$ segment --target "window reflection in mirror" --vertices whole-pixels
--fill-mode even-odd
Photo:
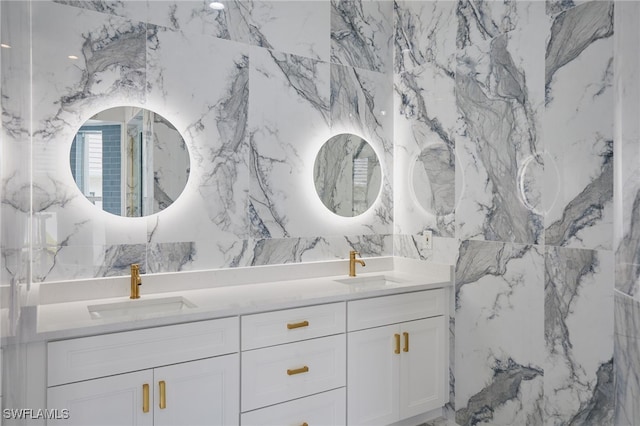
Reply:
[[[97,114],[87,121],[78,131],[71,146],[70,159],[71,172],[78,187],[86,198],[97,207],[112,214],[130,217],[145,216],[159,212],[173,203],[182,192],[188,179],[190,163],[187,148],[183,138],[173,125],[157,113],[145,109],[127,106],[108,109]]]
[[[370,208],[377,198],[381,187],[381,168],[379,159],[370,144],[365,140],[356,135],[344,133],[336,135],[329,139],[321,148],[316,158],[314,166],[314,182],[317,193],[323,203],[329,210],[338,215],[348,217],[358,216]]]

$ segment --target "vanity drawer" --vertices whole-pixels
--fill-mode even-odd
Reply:
[[[329,390],[345,386],[346,380],[346,338],[344,334],[343,334],[243,352],[241,356],[242,362],[242,406],[242,411],[248,411]]]
[[[160,327],[52,342],[48,343],[48,386],[52,386],[133,371],[237,352],[239,348],[239,322],[238,317],[227,318]]]
[[[241,426],[284,425],[299,426],[305,424],[316,426],[338,426],[346,424],[346,392],[344,387],[334,390],[291,401],[241,414]]]
[[[443,315],[445,311],[445,289],[437,289],[366,299],[348,302],[348,331],[353,331],[435,316]]]
[[[241,320],[242,334],[242,350],[247,350],[331,335],[345,332],[346,324],[346,306],[344,302],[336,303],[270,312],[244,316]]]

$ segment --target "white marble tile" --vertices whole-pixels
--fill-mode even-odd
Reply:
[[[241,1],[226,1],[224,10],[214,10],[209,7],[209,1],[149,1],[149,22],[159,25],[174,31],[193,36],[211,36],[307,57],[320,60],[328,61],[330,46],[329,34],[330,24],[330,2],[320,1],[265,1],[243,0]]]
[[[309,262],[331,259],[347,259],[350,250],[357,250],[363,258],[369,257],[388,256],[393,254],[393,237],[389,235],[378,235],[366,235],[342,237],[288,238],[273,238],[254,241],[251,266],[260,265]]]
[[[554,20],[546,55],[546,88],[547,104],[544,118],[546,149],[550,159],[545,166],[545,244],[579,248],[612,249],[613,213],[612,203],[613,191],[613,116],[614,102],[612,86],[613,82],[613,2],[590,2],[565,11]]]
[[[615,28],[614,39],[615,59],[614,66],[616,101],[616,132],[614,145],[615,157],[614,188],[618,188],[614,193],[614,248],[616,252],[616,289],[637,298],[640,291],[640,233],[638,219],[640,212],[640,170],[638,166],[640,159],[640,125],[637,118],[640,113],[640,56],[637,47],[640,40],[636,25],[640,19],[640,2],[620,2],[615,4]]]
[[[418,233],[427,229],[440,236],[451,237],[455,234],[455,141],[457,121],[457,109],[455,103],[455,80],[452,75],[444,74],[429,64],[395,76],[394,141],[395,181],[394,203],[397,207],[395,214],[395,230],[400,233]]]
[[[378,72],[389,73],[392,69],[393,8],[395,4],[389,1],[349,1],[331,0],[331,62]]]
[[[149,1],[145,0],[136,0],[132,1],[122,0],[115,0],[111,1],[107,0],[52,0],[56,3],[91,10],[97,12],[123,17],[140,21],[145,21],[146,19],[149,6]]]
[[[452,77],[455,70],[455,61],[457,26],[451,24],[457,21],[456,12],[459,3],[447,0],[423,2],[400,0],[394,3],[394,71],[398,73],[411,70],[416,67],[422,66],[427,64],[441,73]]]
[[[637,401],[640,390],[640,333],[640,306],[637,300],[631,298],[621,293],[615,293],[615,338],[614,342],[615,372],[615,396],[616,400],[614,425],[633,425],[640,416],[640,406]]]
[[[249,116],[250,124],[250,204],[249,211],[252,235],[256,238],[272,238],[309,235],[314,235],[313,220],[309,224],[309,202],[318,201],[314,207],[324,208],[315,193],[312,180],[313,164],[316,152],[328,137],[329,117],[329,65],[314,60],[253,48],[251,55],[250,79],[251,83]]]
[[[543,281],[544,255],[534,246],[475,241],[464,241],[460,247],[460,255],[455,270],[456,292],[455,333],[455,398],[456,420],[460,425],[494,425],[541,424],[543,388],[544,336],[544,298]]]
[[[154,243],[194,241],[201,240],[204,232],[211,238],[232,234],[240,238],[248,237],[248,221],[246,211],[249,180],[248,110],[249,92],[249,57],[247,48],[235,42],[169,31],[155,26],[150,31],[153,42],[148,51],[148,64],[147,107],[160,113],[175,125],[184,137],[190,154],[190,171],[188,183],[180,198],[163,213],[161,219],[149,218],[149,232]],[[191,65],[193,57],[206,57],[198,68]]]
[[[544,366],[545,424],[556,425],[594,423],[600,425],[613,424],[614,395],[613,388],[613,352],[614,306],[612,281],[614,260],[612,252],[547,247],[545,258],[545,337],[547,354]]]
[[[456,150],[459,166],[455,169],[460,201],[456,205],[457,237],[523,243],[542,243],[542,219],[538,202],[542,186],[535,178],[542,166],[540,157],[540,125],[539,110],[542,98],[542,67],[531,65],[539,61],[544,49],[544,37],[537,29],[546,22],[542,3],[532,2],[502,4],[492,2],[476,4],[466,3],[458,10],[459,19],[465,19],[466,24],[458,35],[459,56],[456,71],[456,98],[461,118],[456,139]],[[536,36],[526,35],[533,31]]]
[[[436,263],[449,264],[456,264],[458,255],[459,242],[456,238],[431,237],[431,241],[430,245],[427,243],[425,235],[418,234],[414,235],[400,234],[394,234],[394,255],[399,256],[431,261]]]

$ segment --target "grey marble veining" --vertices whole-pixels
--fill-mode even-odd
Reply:
[[[142,244],[137,244],[133,245],[121,245],[105,247],[104,252],[104,256],[102,263],[95,276],[100,277],[118,276],[130,274],[130,268],[131,264],[139,264],[141,274],[147,273],[146,252],[146,245]]]
[[[450,23],[455,20],[457,3],[449,1],[438,1],[422,2],[395,0],[394,5],[394,72],[399,73],[410,70],[418,66],[429,64],[443,74],[453,77],[455,70],[455,63],[451,54],[455,51],[456,27]]]
[[[618,292],[615,296],[615,391],[616,399],[614,425],[633,425],[640,416],[640,406],[637,402],[637,396],[640,392],[640,332],[640,302]]]
[[[545,78],[546,97],[545,108],[545,192],[545,242],[550,245],[590,249],[613,249],[613,222],[614,134],[614,113],[615,97],[613,87],[613,2],[587,2],[568,9],[553,17],[552,27],[545,54],[546,71]]]
[[[456,420],[460,424],[470,425],[483,424],[487,425],[542,424],[543,413],[544,355],[544,303],[543,284],[544,256],[536,246],[480,241],[462,241],[455,273],[456,297],[455,320],[455,395]]]
[[[456,266],[456,280],[455,284],[456,294],[456,300],[459,304],[460,293],[465,285],[476,282],[485,275],[500,277],[506,273],[509,262],[515,259],[521,259],[531,250],[531,246],[526,246],[498,243],[481,245],[479,242],[467,240],[462,242],[459,249],[459,257]]]
[[[613,287],[609,278],[613,275],[613,255],[609,252],[598,252],[590,250],[548,247],[545,258],[545,335],[547,354],[545,365],[545,415],[549,423],[557,425],[572,424],[582,424],[586,421],[604,425],[612,424],[614,403],[613,380]],[[598,342],[597,346],[593,347],[593,341]]]
[[[425,235],[416,235],[394,234],[394,254],[397,256],[407,257],[417,259],[428,260],[436,263],[451,264],[456,264],[458,256],[459,243],[455,238],[431,237],[430,244],[427,243]]]
[[[602,156],[602,166],[600,174],[596,177],[574,198],[567,204],[560,219],[548,225],[545,234],[545,242],[550,245],[565,245],[582,230],[598,222],[603,216],[607,204],[611,202],[613,195],[613,154],[612,141],[607,141],[608,149]]]
[[[389,72],[392,68],[393,7],[393,3],[389,1],[370,1],[364,2],[349,0],[345,1],[331,0],[331,61],[335,63],[384,73]]]
[[[330,96],[331,124],[333,130],[348,129],[361,133],[364,138],[374,143],[380,141],[386,154],[391,154],[392,150],[391,134],[392,124],[392,95],[389,76],[346,66],[331,65],[331,92]]]
[[[614,3],[610,1],[593,1],[565,10],[555,17],[548,42],[545,63],[545,82],[548,93],[554,75],[560,68],[577,58],[582,52],[598,39],[610,37],[613,33],[613,11]]]
[[[455,233],[456,169],[455,137],[460,124],[455,95],[455,76],[457,49],[455,44],[456,26],[450,23],[456,20],[456,2],[426,2],[398,1],[394,3],[395,21],[395,56],[394,95],[395,101],[394,120],[395,166],[399,171],[395,176],[394,202],[397,208],[394,215],[396,232],[400,234],[420,235],[429,230],[434,236],[453,237]]]
[[[616,289],[637,299],[640,291],[640,169],[637,162],[640,157],[640,123],[637,118],[640,113],[640,53],[637,48],[640,38],[637,30],[640,2],[620,2],[615,4],[615,32],[614,36],[615,68],[615,91],[619,95],[616,101],[618,105],[616,120],[615,172],[614,177],[614,212],[619,221],[614,222],[614,240],[613,245],[616,255]]]
[[[168,209],[158,227],[155,222],[149,227],[154,231],[149,243],[196,242],[199,247],[205,246],[212,265],[222,266],[219,258],[225,254],[209,252],[216,240],[227,240],[232,233],[242,240],[248,237],[248,220],[246,214],[248,184],[248,110],[249,88],[249,49],[237,43],[213,38],[202,37],[189,32],[185,34],[157,27],[148,52],[149,78],[147,89],[148,102],[170,117],[185,137],[191,156],[189,184],[179,199],[175,210]],[[216,59],[216,78],[211,79],[212,66],[194,67],[189,64],[190,57],[199,56]],[[196,263],[202,268],[208,267],[202,257]],[[188,220],[184,221],[185,205],[189,206]],[[197,86],[194,82],[210,80],[207,85]]]
[[[94,11],[96,12],[130,18],[142,21],[146,19],[148,8],[148,1],[144,0],[131,1],[121,0],[106,1],[104,0],[52,0],[56,3]]]
[[[305,58],[256,49],[252,51],[250,70],[251,89],[250,93],[249,152],[250,183],[249,190],[249,216],[251,224],[251,234],[255,239],[288,237],[294,235],[304,235],[297,232],[302,224],[291,219],[299,216],[292,213],[300,210],[302,197],[314,195],[311,178],[304,171],[313,169],[313,158],[304,158],[299,140],[308,139],[310,135],[325,133],[329,123],[329,68],[328,64]],[[297,183],[307,181],[310,186],[302,186]],[[311,228],[307,236],[316,234]],[[281,115],[287,116],[288,120],[280,120]]]
[[[540,25],[541,11],[535,3],[500,5],[464,2],[458,5],[459,26],[457,47],[461,49],[456,70],[456,100],[464,126],[458,130],[456,145],[461,167],[456,169],[456,178],[464,182],[461,200],[456,209],[456,224],[461,238],[482,238],[487,240],[523,243],[542,243],[542,219],[539,206],[531,201],[539,199],[540,183],[522,178],[539,162],[539,136],[538,100],[541,96],[541,90],[532,84],[538,79],[537,68],[526,72],[520,65],[531,59],[530,52],[518,50],[523,41],[503,31],[515,31],[516,23],[521,25],[517,31],[529,30]]]
[[[181,271],[185,270],[185,266],[192,262],[194,258],[198,255],[194,242],[177,242],[173,243],[150,244],[147,250],[147,256],[146,261],[147,269],[146,273],[155,273]]]
[[[490,384],[477,394],[473,395],[466,406],[456,412],[456,421],[458,425],[494,424],[493,412],[501,406],[508,402],[519,398],[519,390],[523,381],[529,381],[544,375],[541,369],[516,364],[511,358],[502,363],[498,363],[493,367],[494,373]],[[535,415],[527,419],[537,418],[537,421],[527,422],[527,424],[541,424],[540,418]]]
[[[384,256],[392,255],[393,239],[391,235],[360,235],[362,236],[338,237],[279,238],[256,240],[253,245],[250,265],[254,266],[258,265],[279,264],[309,261],[316,261],[329,258],[334,259],[345,259],[350,250],[357,250],[363,257]]]

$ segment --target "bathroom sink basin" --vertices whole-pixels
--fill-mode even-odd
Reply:
[[[343,284],[366,287],[379,287],[394,286],[406,282],[405,280],[385,275],[376,275],[374,276],[370,276],[352,277],[335,281]]]
[[[112,318],[117,317],[134,316],[161,313],[177,313],[186,309],[190,309],[197,306],[181,296],[175,297],[170,297],[140,300],[131,300],[125,301],[92,305],[88,306],[89,313],[93,319]]]

